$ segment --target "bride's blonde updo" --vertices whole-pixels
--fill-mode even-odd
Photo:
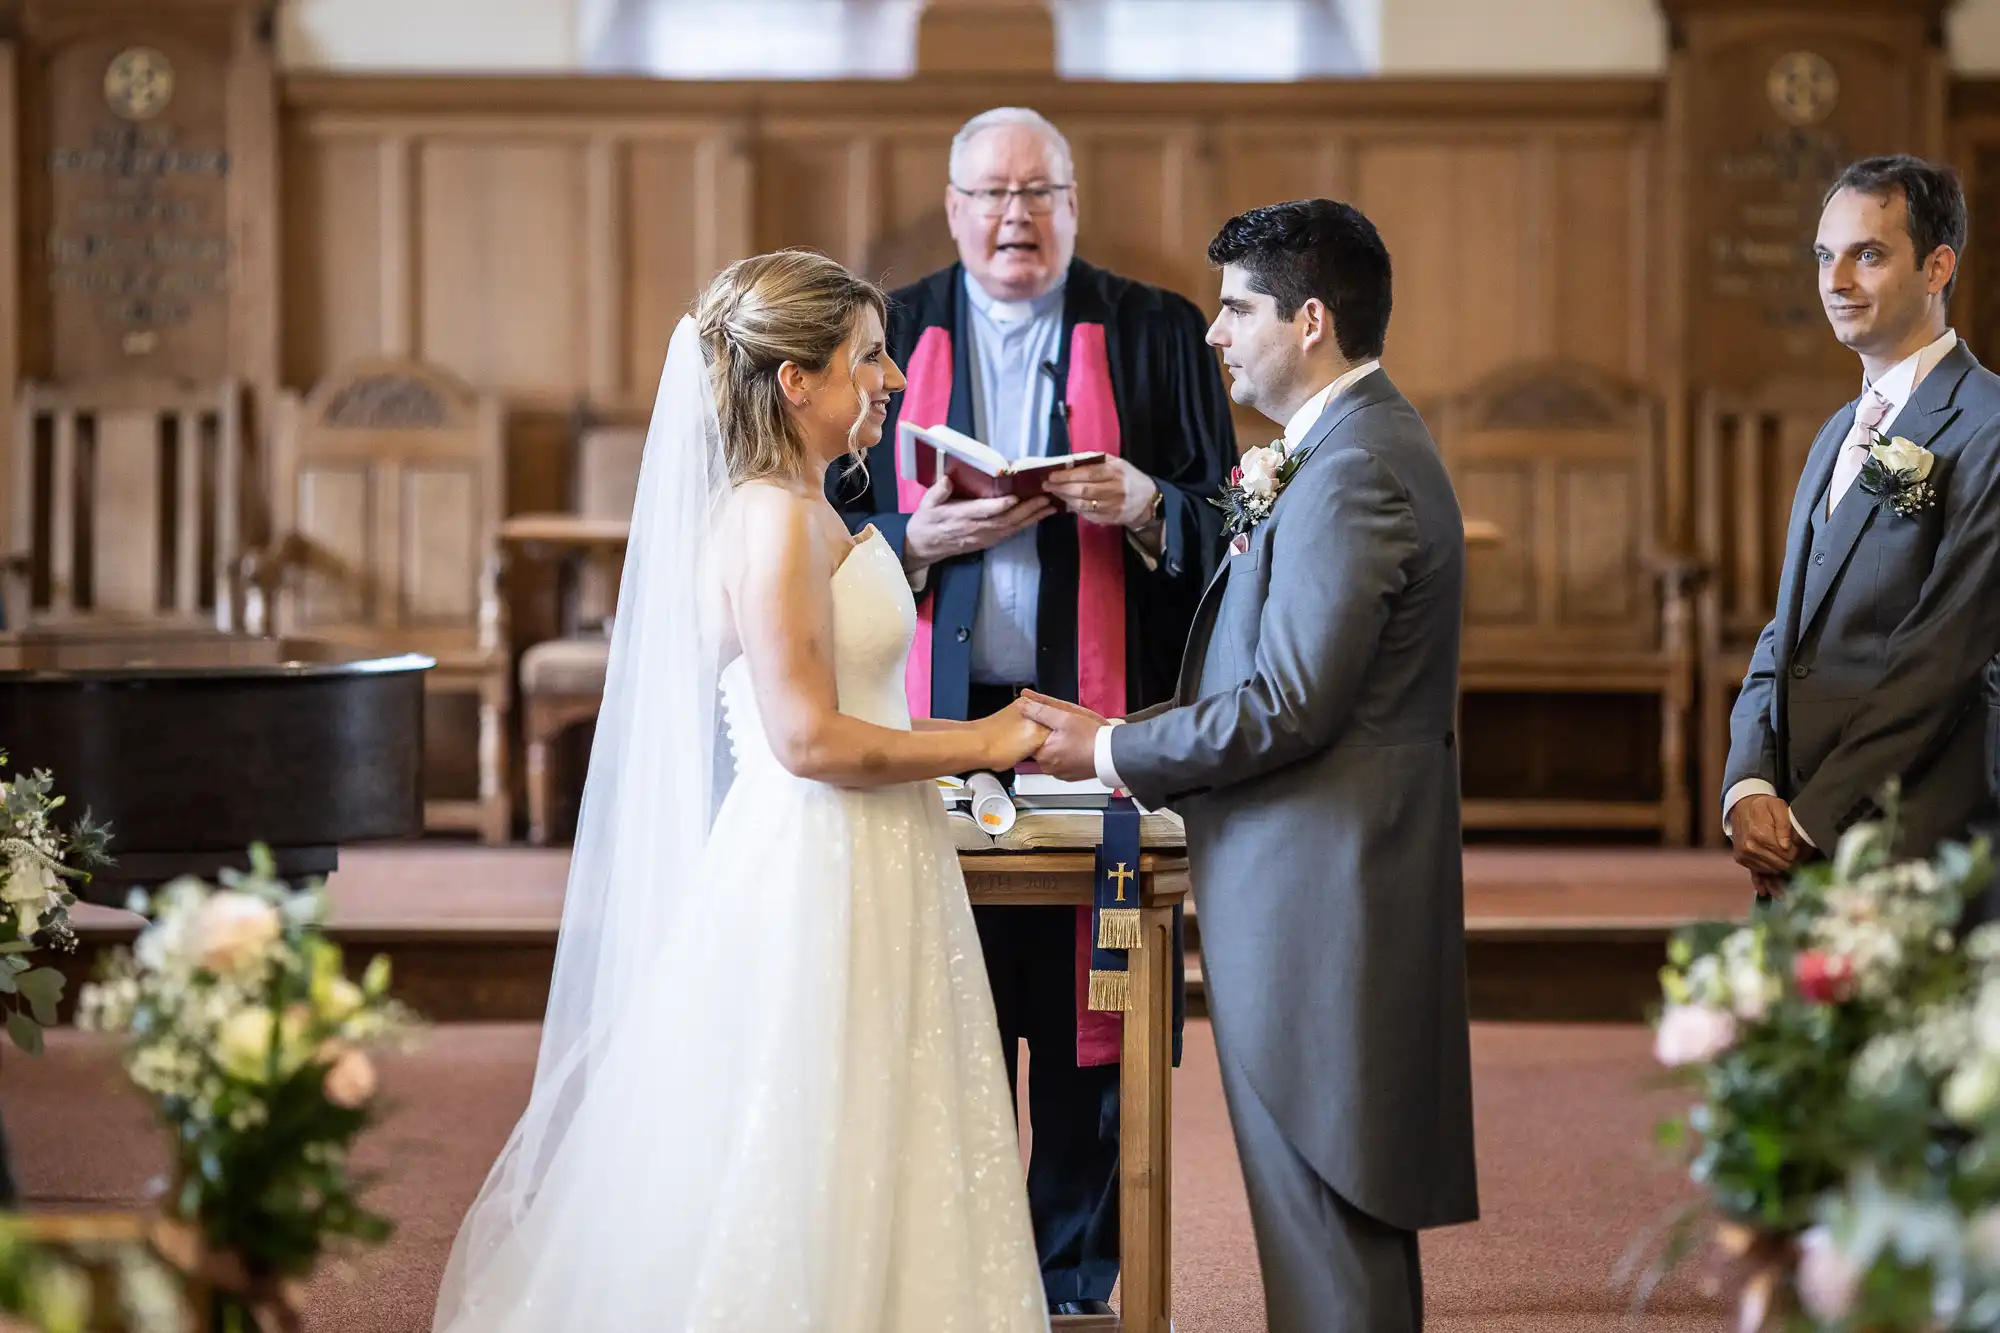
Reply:
[[[776,372],[787,360],[812,373],[824,373],[852,332],[864,308],[873,308],[886,324],[886,300],[881,290],[820,253],[793,249],[743,259],[729,266],[712,282],[698,302],[695,316],[708,364],[719,417],[725,458],[732,483],[773,476],[808,477],[817,473],[804,436],[790,412]],[[870,406],[856,391],[856,418],[849,437],[852,450]]]

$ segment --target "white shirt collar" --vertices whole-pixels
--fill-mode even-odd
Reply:
[[[1889,413],[1884,419],[1886,425],[1903,409],[1926,375],[1956,347],[1957,336],[1954,330],[1948,329],[1941,337],[1889,369],[1878,382],[1871,384],[1864,378],[1863,393],[1872,388],[1890,403]]]
[[[1064,300],[1067,273],[1060,275],[1052,288],[1040,296],[1027,301],[1003,300],[992,295],[967,270],[965,274],[965,291],[974,308],[994,323],[1004,325],[1020,324],[1059,308]]]
[[[1299,445],[1331,401],[1371,373],[1380,368],[1380,360],[1372,360],[1355,367],[1319,391],[1296,412],[1285,426],[1283,438],[1288,453]]]

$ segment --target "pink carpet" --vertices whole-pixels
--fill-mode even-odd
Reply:
[[[1720,1333],[1727,1322],[1684,1283],[1668,1283],[1643,1317],[1631,1325],[1608,1277],[1626,1240],[1684,1193],[1650,1145],[1650,1125],[1677,1105],[1678,1095],[1651,1090],[1646,1033],[1636,1028],[1483,1025],[1475,1029],[1475,1077],[1484,1216],[1479,1224],[1427,1234],[1424,1241],[1430,1327],[1436,1333],[1597,1333],[1628,1327],[1647,1333]],[[399,1237],[349,1274],[329,1272],[314,1284],[310,1326],[317,1333],[422,1333],[456,1224],[523,1102],[531,1077],[537,1031],[531,1026],[467,1025],[434,1030],[421,1052],[390,1062],[384,1086],[397,1107],[367,1150],[366,1163],[383,1174],[375,1203],[401,1221]],[[35,1205],[72,1208],[130,1205],[163,1163],[161,1143],[141,1108],[118,1088],[103,1053],[81,1034],[61,1033],[40,1062],[7,1055],[0,1093],[23,1187]],[[1246,1202],[1229,1134],[1209,1026],[1190,1024],[1185,1059],[1175,1085],[1175,1322],[1178,1333],[1255,1333],[1264,1323]]]

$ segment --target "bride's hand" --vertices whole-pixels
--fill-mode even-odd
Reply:
[[[975,723],[985,747],[987,766],[995,771],[1004,771],[1027,759],[1037,751],[1048,734],[1048,729],[1029,719],[1017,700],[1007,707]]]

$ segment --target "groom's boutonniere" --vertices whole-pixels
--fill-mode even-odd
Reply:
[[[1288,452],[1283,439],[1269,445],[1251,449],[1241,457],[1239,466],[1233,469],[1220,497],[1210,501],[1227,514],[1223,536],[1240,540],[1258,523],[1268,517],[1278,497],[1306,456],[1305,452]],[[1246,543],[1232,540],[1232,551]]]
[[[1903,437],[1888,438],[1871,429],[1871,443],[1858,482],[1865,493],[1887,499],[1895,513],[1904,517],[1912,516],[1934,505],[1937,499],[1936,490],[1928,480],[1936,459],[1930,451]]]

